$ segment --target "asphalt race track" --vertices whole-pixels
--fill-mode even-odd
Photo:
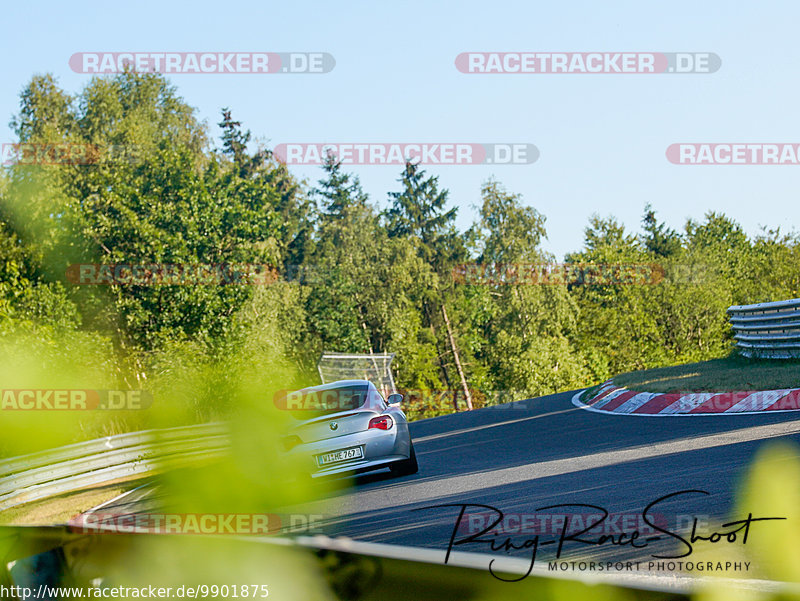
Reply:
[[[492,505],[512,518],[505,533],[483,535],[488,540],[493,538],[498,546],[509,536],[518,547],[539,533],[537,565],[555,559],[563,517],[556,523],[531,522],[519,532],[519,516],[568,515],[574,529],[599,509],[582,507],[541,508],[553,505],[582,503],[606,509],[611,514],[601,533],[582,535],[594,540],[601,534],[614,534],[619,541],[619,527],[628,531],[643,525],[638,519],[648,504],[672,493],[692,489],[707,491],[708,495],[693,493],[666,499],[650,511],[656,522],[677,533],[679,526],[690,527],[692,517],[699,517],[698,533],[707,535],[722,523],[747,516],[732,516],[734,497],[741,478],[757,450],[766,440],[787,439],[800,443],[800,413],[651,417],[599,414],[574,407],[571,391],[519,403],[413,422],[410,427],[420,465],[419,474],[400,478],[381,472],[358,476],[354,486],[324,500],[285,511],[324,515],[320,533],[364,541],[441,549],[443,559],[452,535],[458,541],[481,529],[469,529],[468,516],[461,521],[463,529],[453,535],[461,504]],[[679,555],[688,549],[677,539],[645,527],[635,547],[607,542],[601,546],[565,541],[560,560],[590,559],[597,561],[655,561],[651,555]],[[506,555],[482,541],[454,546],[455,551]],[[142,511],[148,496],[136,492],[129,501],[128,511]],[[521,558],[530,559],[530,548],[513,552]],[[760,524],[753,524],[749,536],[757,536]],[[484,511],[479,508],[468,507],[466,514]],[[429,508],[443,503],[456,506]],[[625,518],[631,527],[623,528]]]

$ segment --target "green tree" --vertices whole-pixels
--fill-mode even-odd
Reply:
[[[449,191],[439,189],[438,176],[426,177],[426,172],[419,168],[418,164],[407,162],[400,178],[401,191],[388,193],[392,204],[385,214],[389,234],[394,237],[403,236],[416,238],[421,242],[420,249],[427,259],[434,259],[437,248],[441,249],[443,240],[450,234],[457,211],[455,207],[446,210]]]
[[[510,389],[519,394],[540,395],[578,386],[587,379],[582,357],[568,337],[575,331],[578,318],[577,307],[564,285],[503,284],[475,286],[473,294],[481,300],[474,305],[480,309],[475,312],[474,324],[484,333],[478,357],[487,367],[488,384],[495,389]],[[482,202],[478,221],[473,227],[470,234],[479,263],[486,268],[493,264],[518,266],[522,269],[551,260],[541,249],[541,241],[546,235],[545,218],[532,207],[525,207],[520,195],[510,193],[498,182],[490,180],[482,188]]]
[[[99,150],[92,165],[60,165],[13,168],[2,208],[10,225],[34,261],[44,282],[63,282],[66,269],[71,263],[198,264],[251,263],[281,264],[291,253],[303,254],[308,207],[300,188],[284,168],[261,150],[249,156],[243,144],[248,138],[228,114],[223,116],[223,135],[232,159],[209,152],[210,140],[192,110],[161,75],[127,73],[111,78],[95,78],[71,101],[47,79],[35,78],[22,95],[19,115],[14,121],[19,139],[28,142],[69,142],[90,144]],[[78,306],[84,328],[110,333],[121,352],[153,351],[171,340],[194,340],[210,349],[224,345],[231,333],[231,319],[253,295],[248,286],[95,286],[69,288],[70,297]],[[39,122],[71,124],[60,128],[40,126]]]
[[[448,314],[448,305],[452,300],[452,270],[457,262],[466,258],[466,248],[454,225],[457,208],[446,209],[449,193],[446,189],[439,190],[438,176],[426,177],[425,171],[420,169],[418,164],[407,162],[399,180],[401,191],[388,193],[392,204],[384,214],[390,237],[409,239],[415,246],[419,256],[434,272],[433,284],[420,299],[420,307],[424,316],[424,323],[429,328],[438,350],[438,362],[442,377],[448,389],[454,390],[455,379],[449,372],[450,358],[468,409],[473,409],[472,397],[468,384],[468,376],[460,355],[458,339],[459,334]]]
[[[642,242],[647,250],[659,257],[669,257],[678,253],[681,249],[681,244],[680,235],[674,230],[667,227],[665,223],[657,221],[656,213],[649,203],[645,207],[645,213],[643,217],[642,222],[644,233],[642,237]]]

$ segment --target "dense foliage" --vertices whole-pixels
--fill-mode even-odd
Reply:
[[[612,217],[594,216],[586,228],[584,247],[566,258],[575,265],[659,265],[664,277],[642,283],[576,282],[537,284],[494,280],[483,284],[453,276],[466,264],[496,265],[553,263],[540,244],[546,236],[545,217],[495,180],[486,182],[474,226],[461,233],[454,225],[457,210],[436,177],[414,164],[405,165],[382,210],[363,191],[358,180],[330,156],[315,187],[298,182],[267,148],[251,149],[250,134],[223,108],[216,138],[161,75],[127,73],[111,78],[96,78],[74,97],[59,88],[51,76],[35,76],[23,92],[12,126],[22,144],[89,144],[96,154],[90,164],[15,164],[0,170],[0,334],[68,352],[94,347],[113,367],[118,383],[130,386],[151,382],[185,355],[223,366],[232,355],[293,367],[300,381],[311,382],[320,352],[395,352],[396,381],[404,389],[452,390],[483,404],[577,388],[625,371],[725,356],[731,348],[726,306],[800,296],[800,248],[797,236],[770,230],[749,238],[733,220],[715,212],[677,232],[667,228],[646,204],[640,233],[629,232]],[[268,285],[74,285],[65,275],[70,264],[257,264],[274,266],[279,277]],[[210,394],[208,403],[223,402]]]

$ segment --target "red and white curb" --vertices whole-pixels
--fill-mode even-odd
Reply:
[[[747,414],[769,412],[794,411],[800,410],[800,389],[784,389],[764,391],[708,392],[653,393],[633,391],[614,385],[613,380],[607,380],[593,397],[583,402],[580,398],[582,391],[573,395],[572,403],[579,408],[602,413],[655,416],[680,415],[729,414]]]

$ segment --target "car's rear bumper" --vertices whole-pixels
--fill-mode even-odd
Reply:
[[[410,458],[410,440],[407,424],[396,423],[389,431],[374,429],[298,445],[289,451],[290,455],[297,458],[303,469],[314,477],[319,477],[340,473],[365,471],[387,467],[391,464]],[[361,447],[363,457],[326,465],[320,466],[317,459],[318,456],[353,447]]]
[[[316,478],[344,473],[359,473],[389,467],[394,463],[408,459],[408,456],[398,455],[392,455],[370,461],[362,461],[347,463],[337,464],[311,473],[312,478]]]

